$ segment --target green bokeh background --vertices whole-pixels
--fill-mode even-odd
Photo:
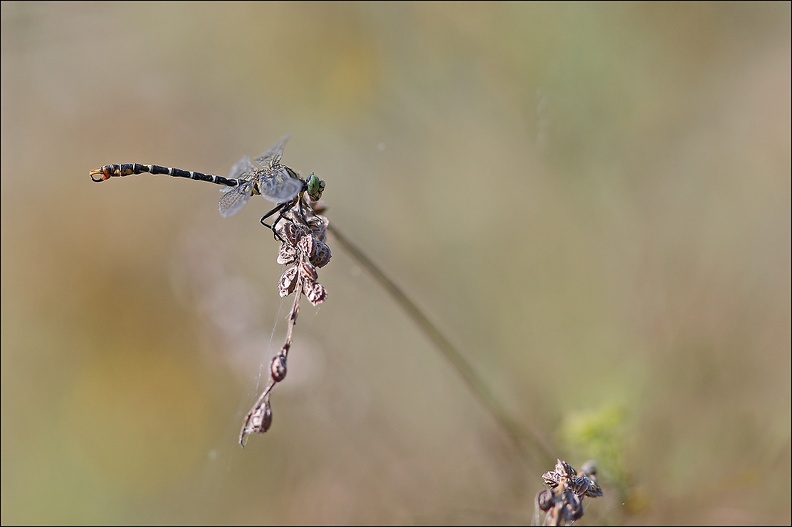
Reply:
[[[616,4],[439,3],[32,3],[2,2],[2,524],[531,523],[542,474],[560,457],[577,467],[590,456],[599,460],[605,497],[588,501],[583,523],[789,524],[790,511],[790,3]],[[166,177],[138,176],[93,185],[87,171],[107,163],[155,163],[223,175],[243,154],[256,155],[290,132],[284,162],[326,179],[327,216],[417,302],[473,364],[515,421],[540,434],[553,453],[529,452],[523,464],[492,418],[409,318],[332,238],[333,259],[319,274],[330,295],[320,308],[302,305],[286,380],[273,391],[273,428],[241,450],[235,441],[244,416],[266,379],[267,363],[283,341],[290,301],[277,298],[277,245],[257,221],[269,204],[258,197],[230,220],[217,215],[218,187]]]

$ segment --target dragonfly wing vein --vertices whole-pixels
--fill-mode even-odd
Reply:
[[[304,184],[303,180],[292,177],[286,169],[282,166],[276,166],[271,169],[262,171],[259,177],[259,191],[264,198],[275,203],[283,203],[292,199],[303,190]]]
[[[254,168],[250,161],[249,157],[245,155],[236,163],[232,167],[229,175],[229,179],[238,179],[243,176],[243,174]]]
[[[279,162],[282,156],[284,146],[289,139],[289,135],[286,135],[278,141],[278,142],[265,152],[254,159],[255,163],[270,167]]]
[[[249,181],[242,181],[238,186],[232,187],[220,198],[218,206],[221,216],[225,217],[229,217],[235,214],[242,208],[252,195],[252,183]]]

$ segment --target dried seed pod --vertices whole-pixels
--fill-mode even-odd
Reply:
[[[249,433],[265,433],[270,428],[272,421],[272,412],[269,401],[266,401],[265,405],[255,408],[248,421],[248,425],[246,428]]]
[[[323,302],[327,298],[327,293],[324,287],[320,284],[316,282],[312,282],[306,281],[303,285],[303,292],[311,304],[315,306]]]
[[[310,236],[305,235],[301,237],[297,245],[297,250],[306,257],[309,258],[312,256],[315,250],[315,243],[314,239]]]
[[[588,471],[596,472],[596,466],[591,462],[584,464],[582,476],[578,476],[574,468],[563,460],[558,459],[553,471],[546,472],[542,475],[543,481],[550,488],[537,494],[536,499],[537,506],[546,513],[542,525],[571,525],[582,517],[584,513],[582,502],[585,497],[598,497],[602,495],[602,491],[596,481],[596,477]]]
[[[555,472],[561,477],[570,478],[576,476],[577,474],[574,468],[566,462],[558,458],[555,468]]]
[[[320,268],[325,266],[329,261],[332,255],[329,246],[325,243],[323,241],[315,240],[315,244],[314,254],[310,256],[311,263]]]
[[[301,278],[305,281],[309,281],[314,282],[317,280],[318,276],[316,269],[311,263],[307,262],[302,262],[299,266],[299,271]]]
[[[324,241],[326,238],[326,232],[329,222],[325,217],[316,215],[312,217],[307,220],[308,225],[314,238],[320,241]]]
[[[280,233],[282,237],[288,241],[292,246],[296,246],[300,238],[303,234],[302,230],[292,221],[287,221],[282,223],[283,227]]]
[[[279,280],[278,287],[279,296],[284,297],[290,294],[294,291],[297,281],[298,270],[296,265],[294,265],[284,270],[284,271]]]
[[[551,488],[555,488],[559,484],[560,478],[558,474],[554,471],[548,471],[543,474],[542,477],[545,485]]]
[[[278,354],[272,359],[270,367],[271,378],[276,382],[281,382],[285,378],[287,371],[286,356],[282,354]]]
[[[588,492],[590,485],[590,481],[588,477],[582,476],[578,476],[571,479],[569,485],[570,489],[578,496],[583,496]]]
[[[602,488],[600,486],[594,479],[589,478],[589,487],[586,492],[586,496],[594,498],[597,497],[601,497],[603,494]]]
[[[287,243],[283,243],[280,247],[277,259],[277,263],[282,264],[289,264],[295,261],[297,253],[296,249],[294,246]]]
[[[545,489],[538,492],[536,496],[536,500],[539,508],[546,513],[552,506],[554,500],[552,491]]]

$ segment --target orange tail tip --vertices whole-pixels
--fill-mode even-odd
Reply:
[[[95,169],[91,170],[89,174],[93,182],[100,182],[105,180],[109,178],[110,176],[107,171],[105,167]],[[95,178],[97,175],[101,176],[99,179]]]

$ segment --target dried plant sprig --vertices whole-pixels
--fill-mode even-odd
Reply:
[[[265,433],[272,425],[272,414],[270,395],[275,385],[285,379],[287,371],[287,357],[292,344],[293,332],[299,312],[299,302],[303,294],[314,307],[323,302],[327,296],[326,290],[318,281],[317,269],[326,265],[331,257],[331,250],[325,242],[328,223],[327,218],[316,214],[309,204],[303,202],[301,208],[299,202],[283,213],[283,218],[276,228],[276,233],[281,241],[277,259],[278,264],[287,265],[278,282],[279,297],[285,297],[294,293],[294,300],[288,316],[287,334],[283,345],[277,355],[271,360],[268,384],[246,416],[239,437],[239,443],[244,448],[248,434]]]
[[[541,477],[548,488],[537,493],[536,500],[538,508],[546,513],[543,525],[555,526],[564,525],[571,525],[582,517],[584,512],[582,502],[585,497],[595,498],[604,495],[597,481],[596,475],[597,469],[594,461],[587,461],[581,468],[580,476],[572,466],[558,458],[554,470],[546,472]]]

